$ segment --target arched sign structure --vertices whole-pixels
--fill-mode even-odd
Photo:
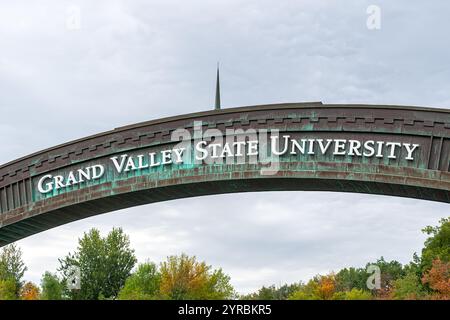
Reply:
[[[0,166],[0,246],[56,226],[94,215],[128,207],[173,199],[223,193],[280,190],[314,190],[367,193],[407,197],[450,203],[450,110],[427,108],[374,105],[325,105],[319,102],[252,106],[209,111],[149,121],[119,128],[41,151]]]

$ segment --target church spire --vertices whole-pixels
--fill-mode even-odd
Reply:
[[[215,110],[220,110],[221,108],[220,91],[220,87],[219,70],[219,63],[217,63],[217,70],[216,87],[215,104]]]

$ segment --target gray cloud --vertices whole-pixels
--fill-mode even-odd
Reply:
[[[300,101],[322,101],[328,103],[378,103],[435,106],[447,108],[450,104],[450,70],[448,59],[450,48],[445,41],[450,26],[447,17],[450,7],[449,1],[378,1],[382,14],[381,30],[371,31],[366,28],[366,8],[372,1],[213,1],[59,1],[48,0],[38,4],[19,1],[0,4],[0,137],[2,142],[0,164],[40,149],[126,124],[177,114],[210,109],[212,105],[216,60],[221,62],[223,103],[228,106]],[[107,232],[112,226],[122,226],[129,234],[141,261],[148,259],[159,261],[168,255],[187,251],[230,273],[238,290],[245,292],[266,284],[301,280],[319,272],[326,272],[350,265],[361,265],[380,256],[407,262],[414,251],[419,251],[425,237],[419,232],[423,226],[437,223],[438,218],[448,215],[448,205],[415,200],[376,196],[327,193],[280,192],[213,196],[167,202],[120,211],[80,221],[19,241],[30,269],[25,277],[37,282],[44,271],[56,269],[57,258],[76,248],[76,238],[92,226]],[[66,29],[67,10],[73,4],[81,9],[81,30]]]

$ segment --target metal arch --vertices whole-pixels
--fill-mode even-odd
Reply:
[[[450,203],[450,110],[418,107],[377,105],[330,105],[314,102],[252,106],[209,111],[171,117],[126,126],[50,148],[10,162],[0,166],[0,246],[53,227],[90,216],[137,205],[180,198],[222,193],[277,190],[318,190],[367,193],[406,197]],[[49,172],[64,172],[74,167],[93,162],[103,163],[110,157],[124,152],[131,153],[141,150],[158,150],[171,143],[170,134],[178,128],[192,130],[194,120],[202,120],[206,128],[276,129],[294,135],[308,135],[334,137],[355,137],[359,139],[389,139],[421,143],[418,159],[412,162],[366,162],[350,159],[338,161],[328,158],[305,161],[297,159],[284,159],[278,172],[270,176],[261,175],[258,167],[252,164],[224,165],[171,168],[164,171],[146,175],[136,175],[117,180],[105,180],[93,185],[45,198],[40,197],[35,190],[36,179]]]

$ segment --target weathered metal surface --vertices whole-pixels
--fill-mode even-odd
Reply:
[[[317,190],[368,193],[416,198],[450,203],[450,110],[427,108],[365,105],[324,105],[320,103],[266,105],[218,110],[185,115],[135,124],[71,142],[36,153],[0,166],[0,246],[4,245],[38,232],[63,224],[90,216],[132,206],[180,198],[222,193],[277,190]],[[203,121],[204,129],[216,128],[224,131],[228,128],[278,129],[281,134],[288,133],[293,137],[314,138],[343,138],[347,139],[395,141],[421,144],[414,161],[342,157],[338,158],[328,155],[312,157],[296,156],[281,156],[279,169],[274,175],[262,175],[258,163],[166,166],[144,173],[138,171],[120,177],[110,170],[97,182],[45,195],[36,192],[36,180],[48,172],[61,173],[93,163],[106,163],[111,157],[125,152],[130,155],[145,151],[160,151],[174,143],[170,140],[172,131],[182,128],[192,131],[194,121]]]

